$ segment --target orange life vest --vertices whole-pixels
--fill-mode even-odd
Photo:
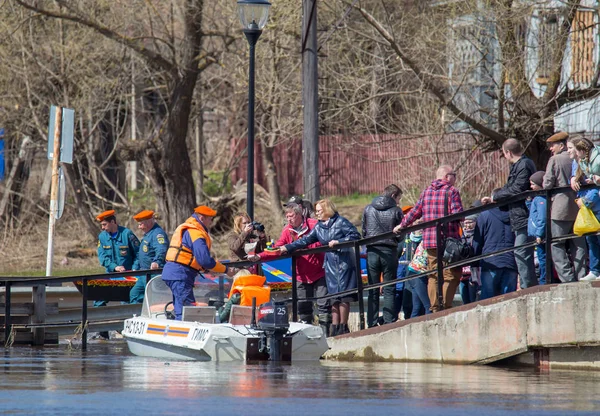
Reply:
[[[201,265],[197,263],[192,250],[182,244],[183,233],[187,230],[193,242],[200,238],[205,240],[208,250],[210,251],[212,242],[210,237],[204,228],[194,217],[189,217],[184,223],[177,227],[170,241],[170,245],[166,255],[166,261],[176,262],[187,266],[198,271],[203,271],[204,269]],[[218,261],[215,267],[210,270],[221,273],[227,269]]]
[[[257,306],[270,301],[270,295],[271,287],[264,287],[266,280],[265,276],[253,275],[244,275],[236,278],[231,288],[229,295],[230,299],[234,293],[240,293],[241,297],[240,302],[241,306],[252,306],[252,298],[256,298],[256,304]]]

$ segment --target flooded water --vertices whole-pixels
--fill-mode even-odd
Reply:
[[[16,347],[5,351],[0,370],[0,414],[87,415],[108,414],[179,415],[187,414],[216,415],[424,415],[569,415],[600,414],[599,373],[557,371],[542,375],[530,369],[507,369],[490,367],[395,363],[350,363],[323,361],[307,364],[280,365],[274,364],[228,364],[168,361],[130,356],[124,341],[89,343],[89,351],[70,350],[63,346],[40,349]]]

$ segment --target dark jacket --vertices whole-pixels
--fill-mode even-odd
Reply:
[[[402,210],[397,205],[396,201],[391,196],[378,196],[373,199],[371,204],[366,206],[363,212],[362,221],[362,233],[363,237],[370,237],[385,233],[391,232],[395,226],[401,223],[403,216]],[[394,238],[390,238],[385,240],[381,240],[367,245],[369,246],[390,246],[397,247],[398,241]]]
[[[536,168],[534,162],[526,156],[523,155],[518,161],[511,166],[507,182],[502,188],[493,195],[494,201],[498,201],[524,192],[530,190],[530,183],[529,178],[536,172]],[[512,231],[517,231],[527,226],[529,214],[524,200],[516,203],[509,204],[509,210],[510,222]]]
[[[503,249],[514,247],[514,234],[511,229],[509,213],[496,207],[488,211],[483,212],[478,216],[473,238],[473,247],[475,256],[494,252]],[[513,252],[509,252],[478,261],[481,269],[494,269],[505,268],[513,270],[517,270]]]
[[[357,270],[353,248],[346,248],[333,251],[326,252],[324,264],[326,281],[329,294],[333,294],[348,290],[357,288]],[[324,246],[333,240],[344,242],[360,239],[360,235],[355,226],[350,221],[336,213],[326,224],[321,220],[312,231],[304,237],[290,244],[284,246],[290,253],[296,250],[305,248],[312,244],[319,242]]]

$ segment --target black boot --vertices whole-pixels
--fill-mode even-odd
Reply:
[[[328,324],[320,324],[319,326],[321,327],[324,336],[327,337],[329,336],[330,329],[330,325]]]
[[[330,330],[330,337],[336,337],[334,336],[338,335],[340,325],[331,325]]]
[[[349,328],[347,324],[342,324],[344,325],[340,325],[340,332],[339,330],[338,334],[345,334],[350,333],[350,332]]]

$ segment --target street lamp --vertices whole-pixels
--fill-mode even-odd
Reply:
[[[238,0],[237,4],[239,17],[245,35],[249,44],[249,76],[248,99],[248,147],[247,170],[247,212],[250,218],[254,220],[254,120],[255,94],[254,90],[255,76],[255,46],[267,21],[268,17],[269,9],[271,5],[267,0]]]

